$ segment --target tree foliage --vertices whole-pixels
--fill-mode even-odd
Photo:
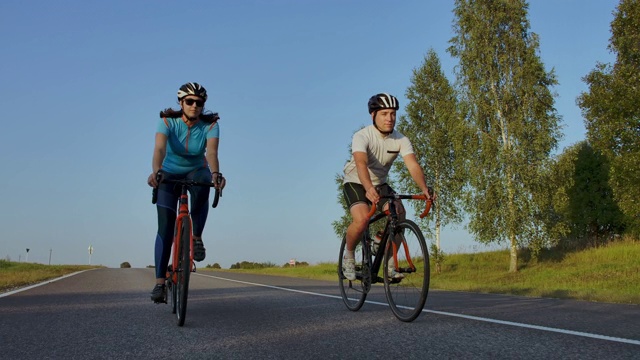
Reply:
[[[425,219],[433,218],[435,222],[436,247],[440,249],[440,229],[450,223],[460,223],[462,219],[462,209],[459,202],[466,178],[462,169],[464,148],[465,128],[457,110],[457,101],[455,91],[442,71],[440,60],[434,50],[430,48],[421,67],[413,70],[412,85],[406,90],[406,96],[409,101],[406,107],[406,115],[401,117],[398,123],[399,131],[410,138],[418,161],[425,173],[428,185],[433,187],[439,199],[434,205],[431,216]],[[402,192],[420,193],[420,189],[416,185],[406,167],[403,163],[395,162],[394,168],[398,177],[398,187]],[[423,203],[413,201],[411,204],[418,215],[425,208]]]
[[[612,34],[608,48],[616,55],[616,61],[613,65],[600,63],[583,79],[590,89],[578,97],[578,104],[582,110],[587,130],[587,138],[596,151],[602,152],[608,159],[611,165],[610,182],[616,201],[626,216],[626,221],[631,229],[637,234],[640,230],[640,169],[640,105],[640,0],[621,0],[611,24]]]
[[[309,263],[307,262],[301,261],[303,262],[295,261],[295,265],[292,266],[290,263],[286,263],[282,266],[283,268],[294,267],[308,267],[309,265]]]
[[[610,237],[622,230],[623,224],[622,214],[612,197],[612,190],[609,184],[609,165],[607,159],[599,152],[595,151],[588,142],[584,141],[566,149],[556,160],[551,168],[549,182],[551,190],[549,200],[551,205],[548,212],[548,223],[551,242],[547,246],[558,245],[562,248],[575,249],[591,244],[607,241]]]
[[[277,267],[277,265],[271,262],[258,263],[254,262],[246,261],[241,261],[243,262],[238,262],[230,266],[230,269],[257,269],[270,268]]]
[[[339,174],[336,174],[335,179],[335,183],[337,187],[337,201],[341,206],[343,210],[341,214],[340,218],[332,222],[333,229],[338,239],[341,241],[345,234],[347,228],[352,220],[350,213],[343,195],[343,175]]]
[[[535,194],[540,189],[541,175],[560,137],[559,118],[554,109],[554,97],[549,88],[557,83],[553,71],[547,72],[537,53],[539,46],[538,36],[530,31],[527,16],[528,4],[522,0],[504,1],[482,0],[456,0],[454,30],[449,53],[460,60],[457,72],[459,89],[468,121],[476,133],[468,145],[470,190],[465,198],[470,218],[469,229],[481,243],[508,241],[510,248],[510,271],[517,271],[517,251],[519,247],[538,240],[545,235]]]

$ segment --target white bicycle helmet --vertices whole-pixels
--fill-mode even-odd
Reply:
[[[200,97],[205,101],[207,100],[207,93],[205,88],[199,84],[194,82],[183,84],[178,91],[177,95],[179,102],[183,98],[188,95],[192,95]]]
[[[379,110],[386,109],[392,109],[399,110],[399,103],[396,97],[392,95],[384,93],[380,93],[373,96],[369,99],[368,106],[369,113],[371,114]]]

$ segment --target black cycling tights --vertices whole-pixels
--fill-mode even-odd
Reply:
[[[181,189],[180,185],[163,183],[158,188],[157,208],[158,220],[158,231],[155,243],[155,260],[156,278],[165,278],[173,240],[178,201]],[[209,208],[208,200],[210,189],[209,187],[203,187],[195,186],[190,189],[190,208],[193,224],[193,234],[196,238],[201,236],[206,222]],[[199,182],[211,182],[211,174],[207,168],[202,168],[187,174],[178,175],[174,174],[164,173],[165,179],[192,179]]]

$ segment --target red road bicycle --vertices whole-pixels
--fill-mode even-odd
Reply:
[[[188,191],[191,186],[201,186],[214,187],[214,183],[204,183],[186,179],[180,180],[175,180],[163,179],[158,175],[158,183],[173,183],[181,187],[181,194],[179,200],[179,208],[175,223],[175,227],[171,258],[167,271],[166,282],[167,291],[170,296],[172,313],[177,314],[177,326],[184,326],[186,314],[190,273],[197,271],[194,260],[193,245],[192,222],[189,210],[188,203]],[[212,206],[214,209],[217,206],[219,199],[222,195],[222,190],[215,188]],[[157,188],[154,188],[153,193],[152,203],[155,204],[157,200]],[[218,179],[217,184],[222,177],[222,174],[217,174]]]
[[[372,285],[376,283],[384,283],[385,293],[390,307],[395,316],[402,321],[409,322],[415,320],[422,311],[428,294],[430,278],[430,269],[428,249],[423,235],[417,224],[409,219],[399,220],[394,200],[405,199],[425,200],[425,209],[420,217],[426,217],[431,208],[432,200],[426,200],[426,195],[404,195],[392,194],[379,197],[383,199],[389,199],[389,209],[374,216],[376,209],[375,203],[368,214],[369,220],[367,228],[355,248],[356,274],[356,280],[347,280],[342,271],[342,265],[344,254],[346,250],[346,236],[342,242],[339,256],[338,271],[341,295],[347,308],[352,311],[358,311],[363,305]],[[386,219],[380,243],[375,243],[371,237],[371,225],[382,219]],[[383,277],[378,276],[381,267],[383,271]],[[429,193],[433,195],[431,188]]]

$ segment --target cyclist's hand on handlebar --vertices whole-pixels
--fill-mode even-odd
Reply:
[[[221,190],[226,186],[226,180],[221,173],[214,173],[214,176],[212,177],[212,181],[216,189]]]
[[[157,188],[160,180],[162,176],[162,174],[159,170],[157,173],[152,173],[148,178],[148,182],[147,182],[150,187]]]
[[[426,197],[426,200],[431,200],[432,202],[436,200],[437,197],[433,189],[434,188],[428,187],[426,192],[425,190],[423,193]]]
[[[373,204],[377,204],[379,202],[380,198],[379,194],[375,186],[371,186],[366,192],[366,196],[368,200],[370,200]]]

